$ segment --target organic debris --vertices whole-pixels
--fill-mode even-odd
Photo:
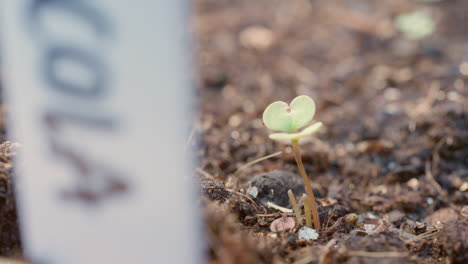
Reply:
[[[270,230],[273,232],[278,232],[287,231],[293,229],[295,225],[295,223],[294,219],[290,217],[286,217],[286,215],[281,216],[283,217],[277,219],[272,222],[270,226]]]

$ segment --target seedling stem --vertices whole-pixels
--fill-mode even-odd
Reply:
[[[318,212],[315,200],[315,197],[312,190],[310,180],[309,180],[303,165],[298,139],[293,139],[292,141],[295,158],[300,174],[301,175],[304,182],[306,192],[310,202],[310,209],[312,213],[314,224],[316,230],[320,230],[321,226]],[[307,210],[305,213],[307,214]]]

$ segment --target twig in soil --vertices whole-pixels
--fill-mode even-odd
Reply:
[[[259,210],[259,208],[255,201],[253,199],[246,195],[240,192],[236,191],[226,188],[227,191],[241,196],[245,198],[250,201],[256,210]]]
[[[344,225],[344,224],[352,226],[355,226],[358,220],[358,216],[356,214],[350,213],[352,214],[348,214],[343,217],[338,218],[336,222],[330,227],[326,229],[325,230],[325,235],[329,236],[334,234],[340,228]]]
[[[275,153],[259,158],[254,160],[238,168],[234,173],[235,176],[238,172],[239,172],[257,163],[270,158],[277,156],[282,154],[282,151],[280,151]]]
[[[439,152],[441,148],[446,140],[446,138],[444,137],[437,142],[432,153],[432,162],[431,171],[433,172],[437,172],[439,167],[440,161],[440,157]]]
[[[403,226],[405,226],[402,224],[399,229],[397,228],[390,227],[388,230],[393,233],[398,235],[402,240],[406,240],[411,239],[416,237],[416,235],[411,234],[403,230]]]
[[[436,180],[434,177],[433,172],[432,174],[431,164],[428,160],[425,165],[425,172],[426,178],[428,181],[436,190],[440,195],[441,200],[443,201],[449,206],[453,209],[458,211],[460,209],[456,207],[456,206],[451,203],[450,203],[448,194],[440,185]]]
[[[283,207],[282,207],[271,202],[267,202],[267,206],[270,208],[272,208],[280,211],[284,213],[292,213],[293,211],[293,210]]]
[[[327,222],[325,228],[325,230],[327,230],[329,223],[334,214],[335,210],[335,207],[333,207],[332,213],[331,211],[329,218],[328,216]]]
[[[405,243],[412,242],[423,239],[432,237],[436,235],[439,231],[439,230],[435,229],[437,230],[432,230],[421,234],[405,241]]]
[[[199,173],[207,178],[214,179],[215,179],[215,177],[207,172],[200,168],[196,168],[195,170]]]
[[[259,217],[272,217],[277,216],[282,214],[280,213],[273,213],[269,214],[257,214],[254,216]],[[295,214],[291,213],[282,213],[285,214],[288,216],[292,216]]]
[[[311,209],[309,198],[305,195],[303,197],[304,207],[306,222],[306,226],[312,228]]]
[[[393,257],[404,257],[408,256],[408,253],[404,252],[392,252],[394,251],[386,252],[377,252],[359,251],[347,251],[345,254],[349,256],[366,257],[380,258]]]
[[[436,189],[438,193],[442,194],[444,197],[445,199],[446,194],[445,192],[435,179],[432,173],[431,164],[428,160],[425,165],[425,172],[426,178],[430,183]]]
[[[288,194],[290,202],[291,205],[295,214],[297,223],[300,225],[302,224],[302,216],[300,211],[294,194],[292,190],[288,190]]]

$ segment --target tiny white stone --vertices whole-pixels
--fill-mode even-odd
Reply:
[[[319,236],[319,234],[315,231],[317,230],[307,227],[303,227],[299,230],[298,234],[300,239],[312,240],[316,240]]]
[[[434,201],[434,199],[430,197],[428,198],[427,199],[427,203],[428,205],[432,205]]]
[[[256,198],[258,195],[258,188],[255,186],[254,186],[250,188],[248,192],[248,193],[251,197]]]
[[[366,233],[369,233],[374,230],[376,226],[373,224],[364,224],[364,231],[365,229]]]
[[[416,190],[418,189],[419,185],[419,180],[415,178],[410,179],[407,183],[407,184],[411,189]]]
[[[366,218],[371,219],[377,219],[378,217],[378,216],[371,212],[367,212],[365,215]]]

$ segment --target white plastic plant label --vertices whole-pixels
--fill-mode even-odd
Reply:
[[[187,1],[177,0],[156,1],[150,0],[125,1],[121,0],[3,0],[1,4],[3,78],[5,82],[6,101],[12,110],[9,118],[10,138],[21,143],[16,183],[25,253],[35,263],[47,264],[100,263],[198,263],[198,225],[190,167],[191,159],[184,149],[190,122],[190,53],[186,29],[189,21]]]

